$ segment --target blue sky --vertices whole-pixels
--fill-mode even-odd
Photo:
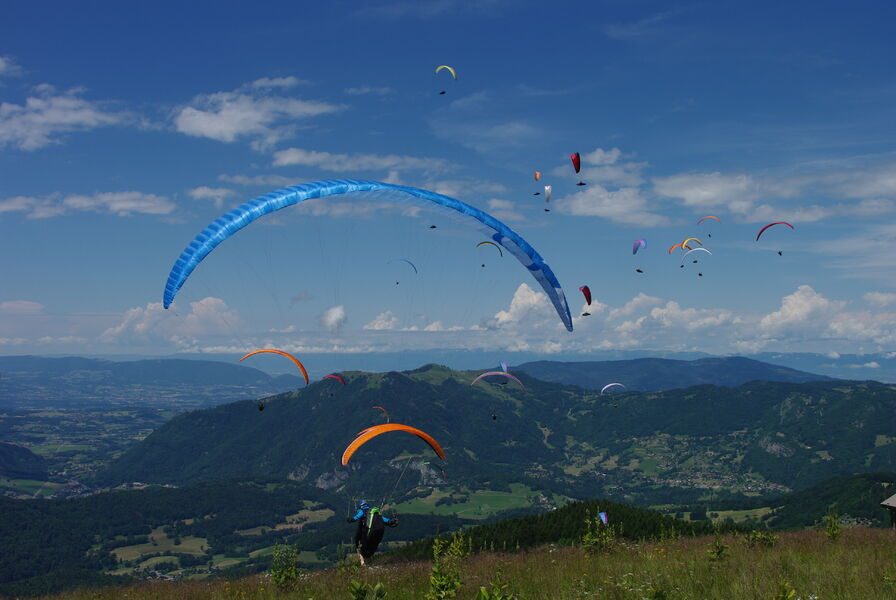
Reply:
[[[443,348],[551,353],[643,349],[742,353],[762,351],[881,352],[896,347],[896,257],[896,77],[891,26],[896,10],[885,3],[619,3],[435,2],[167,3],[144,5],[13,2],[2,9],[0,35],[0,353],[107,353],[234,352],[268,344],[300,351],[369,352]],[[375,179],[430,188],[484,208],[517,229],[548,260],[566,290],[574,315],[582,309],[578,286],[589,284],[596,300],[590,317],[576,319],[576,332],[566,333],[536,283],[511,257],[499,259],[476,247],[480,233],[433,216],[376,204],[320,204],[257,223],[217,249],[186,284],[173,311],[161,310],[161,290],[174,259],[198,231],[230,207],[287,184],[338,177]],[[693,234],[715,254],[685,267],[665,249]],[[797,229],[773,228],[759,244],[752,240],[762,223],[789,219]],[[567,156],[581,151],[586,187],[578,187]],[[532,193],[546,182],[555,189],[550,214]],[[418,278],[403,272],[395,257],[408,257],[422,267]],[[444,62],[457,68],[458,81],[432,70]],[[631,243],[645,237],[649,247],[632,258]],[[696,226],[705,214],[718,214],[723,223]]]

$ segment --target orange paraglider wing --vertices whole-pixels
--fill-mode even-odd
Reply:
[[[416,428],[407,425],[399,424],[384,424],[369,428],[358,435],[349,445],[345,450],[342,456],[341,463],[343,466],[347,465],[354,453],[362,446],[372,439],[383,434],[395,431],[402,431],[417,436],[426,442],[443,461],[447,457],[437,441],[428,434]]]
[[[240,362],[254,355],[266,353],[275,354],[286,357],[294,363],[299,368],[307,386],[310,382],[308,372],[302,363],[294,356],[284,351],[277,349],[260,349],[251,352],[243,356],[240,360]]]

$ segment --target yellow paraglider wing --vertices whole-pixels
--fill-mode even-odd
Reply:
[[[455,70],[453,67],[446,65],[440,65],[435,69],[435,73],[438,73],[443,70],[447,70],[451,75],[454,80],[457,80],[457,75]]]

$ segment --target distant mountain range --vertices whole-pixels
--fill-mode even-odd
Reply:
[[[442,364],[458,370],[474,369],[507,361],[515,365],[544,360],[563,362],[615,361],[642,358],[664,358],[689,361],[714,356],[700,352],[682,352],[655,350],[612,350],[583,353],[561,353],[546,355],[533,352],[521,352],[461,350],[441,350],[434,349],[401,352],[343,353],[303,353],[302,357],[315,378],[334,371],[355,370],[378,372],[392,370],[407,370],[431,363]],[[884,382],[896,382],[896,352],[881,351],[867,354],[764,352],[745,356],[751,359],[840,379],[861,380],[871,379]],[[191,354],[183,353],[168,357],[118,356],[97,357],[118,361],[129,361],[153,358],[173,358],[234,363],[241,357],[236,354]],[[271,374],[292,374],[290,365],[273,362],[255,366]]]
[[[599,390],[610,382],[621,382],[630,391],[659,391],[704,384],[733,387],[752,381],[795,383],[826,380],[831,378],[741,357],[720,357],[716,358],[703,358],[691,361],[656,358],[638,358],[630,360],[575,362],[540,361],[525,363],[515,367],[514,371],[522,371],[537,379]]]
[[[430,365],[413,371],[376,374],[346,372],[347,386],[329,380],[274,398],[263,413],[247,401],[179,415],[123,454],[100,477],[100,483],[113,485],[133,481],[181,484],[224,478],[291,478],[331,491],[350,484],[355,490],[386,492],[405,463],[409,468],[407,488],[416,483],[448,482],[455,487],[479,489],[521,482],[536,488],[581,498],[602,496],[634,501],[684,502],[716,489],[734,495],[779,493],[808,486],[833,475],[896,470],[896,387],[872,382],[815,381],[803,383],[753,382],[736,387],[705,385],[648,393],[626,392],[604,396],[578,387],[540,381],[520,371],[526,390],[514,385],[470,384],[476,374]],[[358,431],[384,420],[374,405],[385,406],[394,421],[421,427],[441,442],[450,457],[442,473],[419,440],[398,433],[377,438],[355,456],[349,468],[339,467],[339,456]]]
[[[182,359],[151,359],[119,362],[81,357],[55,357],[15,356],[0,358],[0,408],[33,408],[111,405],[119,404],[134,405],[170,406],[184,409],[276,394],[304,385],[304,381],[296,375],[281,375],[274,377],[260,370],[240,364]]]

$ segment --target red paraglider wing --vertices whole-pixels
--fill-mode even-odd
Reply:
[[[342,385],[346,385],[344,378],[337,374],[329,374],[325,376],[324,375],[323,379],[333,379],[340,382]]]
[[[758,241],[764,232],[768,229],[776,225],[785,225],[793,230],[795,229],[793,225],[787,222],[783,221],[773,222],[766,225],[761,228],[758,233],[755,241]]]
[[[591,292],[589,286],[586,285],[579,288],[585,298],[587,305],[590,306],[592,302],[592,297]]]
[[[580,172],[581,164],[581,160],[579,152],[575,152],[570,155],[570,159],[577,174]]]

